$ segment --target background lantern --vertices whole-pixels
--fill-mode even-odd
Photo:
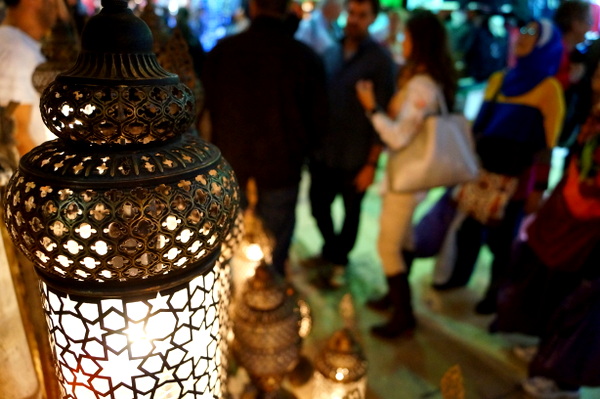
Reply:
[[[40,93],[43,93],[44,89],[53,82],[58,74],[67,70],[75,63],[79,48],[79,42],[73,25],[68,21],[58,19],[48,35],[45,36],[42,40],[41,50],[47,60],[35,68],[32,78],[33,87]],[[62,2],[57,2],[57,4],[62,4]]]
[[[367,362],[362,350],[350,329],[344,328],[334,333],[328,340],[314,362],[315,370],[313,399],[364,399],[366,394],[367,374]]]
[[[221,398],[226,396],[222,328],[220,314],[227,290],[219,282],[226,257],[218,261],[223,243],[231,238],[231,227],[238,213],[239,195],[234,173],[216,148],[187,130],[194,116],[193,93],[174,75],[161,68],[152,52],[152,37],[147,26],[128,9],[125,0],[102,0],[102,11],[88,22],[82,34],[82,51],[73,67],[60,75],[45,91],[40,105],[45,125],[60,138],[37,147],[22,158],[19,168],[9,183],[5,208],[6,221],[12,240],[34,264],[41,280],[40,287],[63,398]]]
[[[167,24],[164,17],[157,15],[155,3],[148,1],[139,17],[150,27],[154,40],[153,50],[156,55],[159,62],[164,68],[178,75],[180,79],[194,94],[196,105],[196,111],[195,115],[199,117],[203,107],[204,91],[201,82],[194,69],[194,62],[190,52],[189,46],[181,30],[181,27],[177,24],[171,29]]]
[[[254,275],[257,268],[262,264],[270,264],[272,260],[272,253],[274,245],[274,239],[269,231],[268,232],[264,226],[263,222],[256,212],[256,206],[258,202],[258,192],[255,180],[251,178],[247,183],[246,192],[246,196],[248,204],[243,213],[243,228],[239,245],[234,253],[232,261],[232,280],[235,294],[239,294],[246,281]]]
[[[284,394],[279,391],[286,375],[293,370],[299,359],[302,340],[299,334],[301,317],[296,292],[281,281],[272,269],[263,264],[256,269],[255,275],[246,281],[240,296],[236,298],[234,309],[233,326],[235,337],[232,345],[234,353],[239,362],[247,371],[253,383],[261,392],[262,397],[279,397]]]

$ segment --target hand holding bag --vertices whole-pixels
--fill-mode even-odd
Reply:
[[[474,144],[467,119],[461,114],[449,113],[443,95],[440,90],[436,90],[436,95],[440,108],[441,114],[428,116],[424,121],[422,127],[409,144],[403,149],[391,152],[388,161],[388,170],[391,190],[395,192],[414,192],[442,186],[450,186],[471,180],[478,176],[479,168],[479,162],[474,149]]]

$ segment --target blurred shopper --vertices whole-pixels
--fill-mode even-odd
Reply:
[[[90,16],[87,9],[81,1],[82,0],[66,0],[66,4],[67,10],[73,23],[78,36],[80,38],[82,30]]]
[[[342,36],[342,31],[337,22],[337,20],[343,8],[343,0],[323,0],[319,8],[313,12],[309,18],[301,21],[295,36],[295,38],[305,43],[315,50],[318,54],[322,55],[328,48],[334,45]]]
[[[273,265],[281,275],[285,275],[285,265],[295,224],[295,211],[302,169],[311,148],[323,134],[327,106],[323,65],[316,53],[287,34],[284,19],[288,4],[288,0],[250,0],[251,27],[242,33],[222,39],[209,53],[204,65],[203,78],[206,94],[206,109],[209,113],[212,127],[212,142],[218,146],[235,171],[243,191],[251,177],[256,181],[258,192],[257,212],[266,227],[277,239],[273,254]]]
[[[530,366],[531,378],[524,383],[524,388],[536,398],[567,397],[576,399],[580,385],[600,385],[598,370],[600,363],[600,345],[597,340],[600,327],[598,316],[600,301],[600,213],[600,68],[596,68],[594,80],[594,107],[580,134],[567,172],[526,229],[526,234],[517,242],[509,278],[500,291],[497,316],[492,326],[494,331],[519,333],[543,338],[539,349]]]
[[[188,9],[183,7],[178,10],[176,17],[177,26],[180,30],[188,46],[188,51],[192,59],[194,70],[199,79],[202,75],[202,69],[206,54],[202,45],[199,39],[199,35],[192,29],[190,22],[190,13]]]
[[[405,21],[407,17],[406,11],[400,8],[392,9],[387,11],[388,23],[388,27],[387,34],[384,41],[381,43],[391,54],[393,59],[398,67],[404,65],[405,61],[403,55],[402,43],[404,39]]]
[[[577,0],[572,0],[561,3],[554,15],[554,20],[562,35],[562,41],[564,49],[559,70],[556,76],[561,83],[565,92],[565,99],[567,107],[563,128],[558,145],[567,148],[573,144],[579,128],[589,113],[590,79],[585,79],[586,73],[586,59],[587,47],[582,50],[578,47],[584,44],[587,32],[591,30],[592,24],[592,18],[590,2]]]
[[[471,77],[477,82],[485,82],[493,73],[505,68],[508,61],[508,35],[504,25],[504,18],[491,10],[486,5],[481,5],[477,10],[479,12],[473,21],[473,27],[471,31],[463,37],[462,41],[459,45],[463,54],[463,59],[465,67],[465,75]]]
[[[14,133],[18,152],[22,155],[48,139],[46,134],[47,130],[42,121],[39,106],[40,97],[32,83],[32,76],[35,68],[46,60],[41,52],[41,39],[52,27],[58,18],[57,0],[4,0],[7,7],[6,17],[0,27],[0,105],[5,107],[11,102],[19,103],[13,113],[15,125]]]
[[[437,16],[429,11],[417,11],[407,20],[402,53],[407,62],[398,79],[398,92],[395,97],[396,107],[388,117],[378,105],[372,81],[359,81],[356,87],[358,97],[381,139],[389,149],[398,150],[407,146],[422,129],[426,116],[440,112],[440,97],[444,98],[448,108],[452,109],[457,86],[457,78],[447,40],[445,28]],[[377,309],[389,306],[392,310],[392,315],[389,321],[381,325],[373,327],[371,331],[377,337],[392,338],[413,330],[416,325],[411,303],[411,293],[408,277],[410,259],[403,259],[403,249],[409,242],[412,217],[416,206],[425,196],[425,192],[394,192],[392,187],[386,187],[381,213],[378,249],[388,284],[388,294],[381,300],[373,303]]]
[[[507,269],[512,244],[524,212],[531,213],[538,209],[542,196],[547,187],[552,148],[555,144],[562,124],[564,113],[564,100],[561,86],[554,77],[559,67],[562,45],[558,29],[548,20],[533,21],[522,27],[515,49],[517,65],[505,72],[499,72],[491,76],[488,83],[483,104],[473,126],[478,152],[484,169],[506,180],[518,180],[517,190],[511,196],[500,220],[484,224],[472,216],[467,217],[459,229],[456,237],[457,249],[452,278],[437,289],[445,289],[463,286],[468,282],[482,245],[487,243],[493,255],[489,286],[482,301],[477,304],[476,311],[483,314],[494,313],[498,286]]]
[[[576,46],[585,41],[586,33],[591,30],[592,19],[590,5],[587,1],[571,0],[561,3],[554,15],[554,22],[562,34],[563,52],[560,66],[556,76],[566,91],[572,84],[577,83],[583,75],[584,66],[579,60],[571,58],[576,56]]]
[[[326,51],[323,57],[327,73],[330,113],[327,135],[321,139],[310,165],[311,183],[309,194],[312,212],[324,241],[320,256],[310,261],[327,275],[332,271],[332,276],[325,275],[325,282],[333,286],[339,286],[344,283],[345,268],[348,263],[348,255],[353,248],[357,237],[361,208],[361,203],[367,189],[373,182],[378,159],[382,146],[369,120],[365,116],[355,92],[355,83],[361,79],[373,79],[378,104],[387,104],[393,92],[394,82],[394,64],[388,52],[369,35],[369,27],[374,21],[380,10],[379,0],[350,0],[346,3],[347,19],[344,38]],[[342,195],[344,206],[344,220],[340,230],[336,231],[332,216],[332,205],[337,195]]]
[[[303,11],[300,4],[295,1],[290,1],[289,4],[288,9],[284,17],[284,24],[286,28],[287,33],[291,36],[295,35],[298,29],[303,17]]]

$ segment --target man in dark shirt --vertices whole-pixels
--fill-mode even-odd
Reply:
[[[334,274],[343,274],[343,268],[348,262],[348,255],[356,242],[362,200],[367,189],[373,181],[376,165],[382,146],[370,122],[357,99],[354,88],[357,81],[361,79],[373,80],[378,104],[387,104],[394,91],[394,64],[389,53],[370,36],[368,29],[379,13],[379,0],[350,0],[346,2],[347,19],[343,40],[331,47],[323,55],[328,83],[330,115],[327,133],[316,150],[310,167],[311,175],[310,200],[313,214],[324,240],[321,256],[315,260],[319,266],[333,265]],[[341,230],[336,233],[332,219],[331,206],[337,194],[342,196],[345,209],[345,216]],[[340,282],[335,277],[328,282],[337,286]]]
[[[203,79],[206,95],[206,105],[212,125],[211,140],[220,149],[235,171],[243,192],[252,177],[256,182],[258,193],[257,213],[276,240],[273,256],[273,265],[278,272],[285,276],[285,264],[295,224],[295,210],[302,168],[317,138],[322,135],[326,121],[326,97],[324,71],[321,61],[312,50],[292,37],[284,22],[288,0],[250,0],[251,27],[244,32],[224,39],[209,53],[204,66]]]

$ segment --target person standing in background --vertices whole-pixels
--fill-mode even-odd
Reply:
[[[357,96],[382,140],[390,151],[412,151],[408,147],[418,134],[425,134],[423,127],[427,116],[439,113],[442,101],[452,111],[457,87],[457,75],[448,45],[445,27],[436,15],[429,11],[419,10],[412,13],[407,22],[403,44],[403,55],[407,62],[398,78],[398,91],[395,97],[398,109],[391,117],[382,112],[375,100],[372,82],[360,80],[356,86]],[[410,284],[408,278],[411,260],[409,253],[402,252],[409,247],[411,235],[410,230],[414,211],[421,200],[426,196],[426,192],[399,192],[394,185],[394,177],[403,171],[393,170],[392,165],[401,166],[388,162],[381,214],[378,241],[378,251],[388,283],[388,294],[380,300],[370,302],[371,307],[382,310],[391,310],[391,317],[388,322],[374,327],[370,330],[376,337],[392,338],[411,332],[417,326],[412,307]]]
[[[579,81],[585,71],[584,66],[582,62],[572,58],[576,53],[576,46],[585,41],[586,33],[592,28],[592,18],[590,8],[590,4],[585,1],[571,0],[562,3],[556,11],[553,18],[556,25],[561,33],[563,47],[563,51],[560,65],[556,77],[566,91],[573,84]]]
[[[565,119],[558,145],[567,149],[574,145],[574,142],[580,127],[589,113],[591,98],[591,86],[589,77],[593,72],[593,66],[591,71],[586,70],[586,58],[595,51],[588,51],[588,47],[580,50],[579,46],[584,44],[586,40],[586,33],[592,29],[592,17],[590,4],[586,1],[570,0],[561,4],[556,11],[553,18],[562,35],[563,52],[559,69],[556,75],[564,90],[566,109]]]
[[[329,96],[329,123],[327,132],[318,145],[310,163],[311,185],[309,191],[311,210],[324,241],[321,254],[307,263],[319,269],[326,285],[338,287],[344,283],[345,268],[348,263],[348,255],[353,248],[357,237],[362,201],[366,191],[373,181],[382,145],[356,96],[354,85],[363,78],[373,81],[376,99],[379,104],[388,104],[394,90],[394,77],[395,65],[389,53],[369,35],[369,28],[379,13],[380,5],[378,0],[350,0],[346,3],[347,19],[344,38],[326,51],[323,56],[328,81],[327,85]],[[335,230],[332,215],[332,204],[337,195],[342,195],[345,213],[343,224],[340,231]]]
[[[343,8],[342,3],[343,0],[323,0],[319,9],[313,12],[310,18],[302,20],[295,35],[296,39],[302,41],[314,50],[321,56],[329,47],[334,45],[342,36],[342,31],[337,22],[337,20]]]
[[[272,262],[276,271],[283,275],[295,225],[295,213],[301,173],[312,147],[323,133],[326,118],[327,106],[323,65],[317,54],[304,44],[296,40],[288,33],[284,18],[288,9],[288,0],[251,0],[249,4],[252,22],[249,28],[242,33],[224,38],[208,54],[203,71],[206,107],[212,126],[212,141],[235,170],[243,194],[249,180],[255,179],[258,195],[256,211],[267,229],[276,239]],[[244,208],[248,205],[243,197],[242,204]]]
[[[554,76],[558,70],[562,48],[560,33],[549,19],[533,20],[522,28],[515,49],[517,60],[515,67],[493,74],[488,81],[484,100],[473,126],[476,142],[476,149],[484,170],[515,182],[516,190],[512,193],[501,218],[492,223],[479,221],[473,214],[467,217],[456,232],[456,256],[453,263],[452,275],[446,283],[435,286],[439,290],[462,287],[469,281],[482,245],[487,244],[493,256],[490,280],[483,298],[476,306],[475,311],[481,314],[495,313],[498,290],[507,270],[510,259],[511,249],[523,216],[537,211],[548,185],[552,149],[556,144],[563,120],[565,107],[562,88]]]

